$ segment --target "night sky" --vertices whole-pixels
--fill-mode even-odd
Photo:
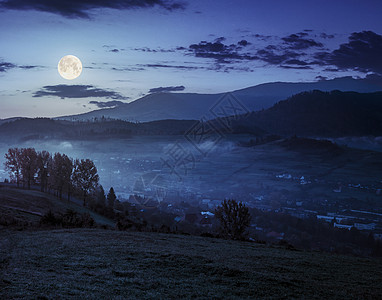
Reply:
[[[121,102],[129,102],[150,93],[163,91],[209,93],[225,92],[267,82],[280,81],[294,82],[323,80],[346,76],[363,77],[373,75],[382,75],[382,1],[342,0],[338,1],[232,0],[190,0],[186,1],[144,0],[96,0],[0,0],[0,118],[20,116],[35,117],[48,117],[82,113],[102,107],[112,107]],[[80,77],[72,81],[61,78],[56,69],[60,58],[70,53],[80,58],[84,68]]]

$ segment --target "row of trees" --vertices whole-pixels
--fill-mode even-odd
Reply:
[[[21,185],[30,189],[32,184],[39,184],[42,192],[48,192],[55,191],[60,200],[65,192],[69,200],[72,193],[75,192],[82,195],[84,207],[86,205],[86,201],[89,194],[94,192],[98,186],[99,178],[96,167],[93,161],[89,159],[73,159],[64,154],[56,153],[53,155],[46,151],[37,151],[33,148],[10,148],[5,155],[5,167],[8,171],[11,179],[16,183],[18,187]]]
[[[87,198],[91,199],[88,206],[94,211],[113,219],[117,217],[115,214],[115,209],[120,212],[125,210],[123,206],[117,199],[113,188],[110,188],[109,192],[106,197],[103,187],[99,184],[99,177],[94,162],[88,159],[73,159],[64,154],[59,153],[51,154],[47,151],[37,151],[33,148],[10,148],[5,155],[5,167],[8,171],[12,181],[16,182],[18,188],[21,183],[23,187],[30,189],[32,185],[38,184],[42,192],[49,192],[53,191],[61,200],[65,192],[69,201],[72,194],[82,195],[83,199],[83,205],[87,205]],[[221,204],[216,211],[216,215],[217,219],[220,223],[220,234],[226,238],[233,239],[243,239],[246,235],[246,230],[250,222],[250,215],[246,206],[240,202],[233,200],[226,200]],[[118,219],[123,218],[120,215]]]

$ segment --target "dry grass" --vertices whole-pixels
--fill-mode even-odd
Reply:
[[[0,231],[0,299],[47,297],[52,298],[150,298],[286,298],[382,298],[382,261],[378,260],[340,256],[311,252],[294,251],[245,242],[238,242],[196,237],[150,233],[132,233],[102,230],[80,229],[30,232]]]

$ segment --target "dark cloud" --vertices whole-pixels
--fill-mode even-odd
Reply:
[[[303,31],[281,38],[273,37],[278,43],[265,45],[259,49],[259,47],[246,47],[252,43],[244,39],[234,44],[223,43],[226,39],[222,36],[213,42],[201,41],[200,43],[190,45],[186,54],[192,54],[197,57],[214,59],[216,64],[228,64],[243,61],[262,61],[272,65],[277,65],[284,68],[306,69],[310,69],[312,64],[311,59],[306,61],[302,57],[306,58],[307,54],[303,51],[314,47],[318,48],[322,48],[323,44],[310,38],[308,31]],[[252,37],[265,41],[272,37],[258,34],[251,34]]]
[[[313,47],[319,47],[319,48],[323,47],[323,44],[312,39],[305,38],[303,37],[309,34],[302,32],[296,34],[292,34],[286,37],[283,37],[282,39],[289,49],[298,50],[302,50],[307,49]]]
[[[52,96],[60,97],[61,99],[68,98],[84,98],[101,97],[115,99],[127,99],[116,92],[97,88],[93,86],[89,85],[55,85],[53,86],[45,86],[41,89],[34,93],[33,97],[37,97]]]
[[[272,36],[259,34],[252,34],[251,37],[264,41],[269,40],[271,37],[272,39]]]
[[[321,38],[326,39],[333,39],[335,36],[332,34],[321,33],[320,36]]]
[[[291,59],[284,61],[282,65],[279,66],[285,69],[297,69],[301,70],[302,69],[312,69],[312,66],[311,68],[310,63],[297,59]]]
[[[181,91],[185,90],[185,87],[183,86],[170,86],[168,87],[163,87],[153,88],[149,90],[149,93],[153,93],[166,92]]]
[[[18,66],[18,68],[23,69],[28,69],[26,70],[30,69],[33,69],[41,67],[42,66],[27,65],[21,65],[23,66]]]
[[[338,49],[331,51],[325,49],[322,41],[335,38],[334,34],[321,33],[315,34],[310,30],[307,29],[284,37],[272,37],[272,43],[270,44],[266,41],[257,43],[255,48],[254,46],[248,47],[252,44],[246,39],[241,40],[234,44],[229,44],[224,37],[220,37],[211,41],[202,41],[197,44],[191,44],[188,48],[182,47],[175,48],[177,51],[181,51],[186,55],[190,55],[201,58],[213,59],[212,63],[197,68],[228,72],[233,70],[242,71],[252,71],[251,65],[243,64],[252,61],[262,62],[285,69],[311,69],[319,67],[323,67],[324,71],[333,72],[338,72],[351,70],[368,73],[382,74],[382,35],[369,31],[357,32],[350,35],[348,43],[341,44]],[[265,36],[257,35],[250,36],[261,39]],[[310,38],[313,36],[321,40]]]
[[[95,105],[99,108],[113,108],[119,106],[126,103],[117,100],[113,100],[111,101],[104,102],[98,101],[90,101],[89,104],[93,104]]]
[[[238,45],[245,47],[246,46],[252,44],[250,43],[246,40],[242,40],[238,42]]]
[[[112,67],[111,70],[116,71],[123,71],[134,72],[143,71],[146,69],[141,67],[137,67],[131,66],[133,67],[124,67],[120,68]]]
[[[13,64],[8,62],[0,62],[0,72],[4,72],[8,71],[8,70],[16,67],[17,66]]]
[[[308,70],[312,69],[312,67],[307,65],[303,66],[295,65],[280,65],[281,68],[285,69],[289,69],[304,70]]]
[[[308,65],[308,63],[304,61],[296,59],[291,59],[283,62],[285,63],[283,64],[292,65],[304,66]]]
[[[6,62],[0,61],[0,72],[7,72],[8,70],[16,68],[21,69],[32,69],[41,67],[42,66],[26,65],[21,65],[21,66],[8,62]]]
[[[323,76],[319,75],[320,76],[316,76],[316,79],[319,81],[323,81],[328,80],[328,77]]]
[[[336,67],[341,70],[352,70],[364,72],[373,72],[378,74],[382,74],[382,36],[371,31],[363,31],[361,32],[355,32],[350,35],[348,43],[341,44],[339,48],[331,52],[321,52],[316,54],[316,58],[324,65],[331,65]]]
[[[237,66],[221,64],[217,63],[217,64],[212,65],[205,69],[221,72],[228,73],[232,71],[248,72],[252,72],[254,71],[251,67],[245,66]]]
[[[233,60],[255,60],[259,58],[250,54],[241,52],[242,48],[240,45],[235,44],[227,45],[222,42],[224,38],[220,38],[212,42],[202,41],[199,43],[190,45],[188,49],[189,53],[192,53],[195,57],[210,58],[215,60],[221,63],[228,63]]]
[[[278,65],[287,61],[293,61],[293,60],[297,61],[296,59],[304,54],[293,51],[284,51],[280,53],[276,53],[275,51],[266,49],[262,49],[262,50],[257,51],[257,54],[260,58],[263,61],[273,65]]]
[[[0,3],[0,8],[16,10],[33,10],[53,13],[61,15],[65,17],[74,18],[89,18],[89,11],[93,9],[102,8],[109,8],[122,10],[140,8],[150,8],[156,6],[169,11],[186,8],[184,3],[170,0],[112,0],[114,1],[106,0],[36,0],[32,1],[28,0],[5,0]]]
[[[108,51],[110,52],[117,53],[121,50],[114,48],[116,49],[112,49]]]

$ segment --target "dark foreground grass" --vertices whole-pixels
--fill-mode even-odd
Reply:
[[[0,231],[0,299],[29,298],[91,298],[95,299],[176,298],[299,298],[313,299],[336,298],[340,299],[353,298],[382,298],[382,260],[377,260],[289,250],[252,243],[228,241],[198,237],[152,233],[134,233],[89,229],[72,229],[28,232]]]

